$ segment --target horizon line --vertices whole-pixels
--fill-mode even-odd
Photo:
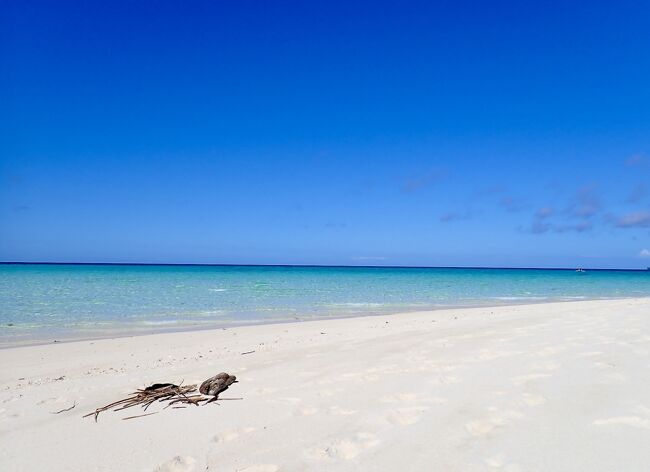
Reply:
[[[242,267],[297,268],[330,268],[407,269],[462,269],[485,270],[552,270],[573,271],[580,269],[587,271],[626,271],[643,272],[650,271],[650,266],[646,268],[600,268],[578,267],[518,267],[496,266],[419,266],[397,265],[347,265],[335,264],[331,265],[323,264],[248,264],[226,263],[159,263],[137,262],[52,262],[30,261],[0,261],[0,265],[54,265],[87,266],[159,266],[182,267]]]

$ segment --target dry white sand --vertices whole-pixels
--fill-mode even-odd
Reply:
[[[451,310],[387,316],[273,325],[36,346],[0,350],[0,471],[301,471],[305,470],[494,471],[650,471],[650,298]],[[135,409],[101,414],[98,423],[81,415],[153,382],[198,382],[222,370],[237,375],[240,381],[224,395],[245,398],[197,408],[163,410],[152,416],[123,421],[123,417],[141,413]],[[74,410],[53,414],[76,403]]]

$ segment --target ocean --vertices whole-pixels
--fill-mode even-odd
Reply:
[[[100,265],[0,264],[0,345],[110,336],[325,318],[383,314],[455,307],[482,306],[576,300],[650,296],[650,271],[625,271],[591,270],[582,273],[569,270],[427,268],[315,267],[293,266]]]

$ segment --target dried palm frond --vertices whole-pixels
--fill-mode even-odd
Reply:
[[[199,406],[203,401],[203,404],[211,403],[218,399],[218,395],[236,382],[236,377],[225,373],[221,373],[203,382],[200,388],[200,392],[207,395],[196,394],[197,388],[195,384],[183,386],[170,383],[157,383],[136,391],[127,397],[99,408],[83,417],[94,416],[96,422],[100,413],[108,410],[119,411],[136,406],[141,406],[146,411],[154,402],[164,402],[168,405],[164,407],[183,408],[189,405]],[[229,398],[224,400],[234,400],[242,398]],[[134,418],[148,415],[138,415],[129,418]]]

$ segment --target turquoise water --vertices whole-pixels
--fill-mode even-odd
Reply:
[[[379,314],[458,306],[471,306],[567,300],[650,296],[650,271],[588,271],[584,273],[556,270],[360,268],[316,267],[71,265],[0,265],[0,344],[13,344],[32,340],[61,339],[73,337],[94,337],[117,334],[285,321],[289,320]]]

